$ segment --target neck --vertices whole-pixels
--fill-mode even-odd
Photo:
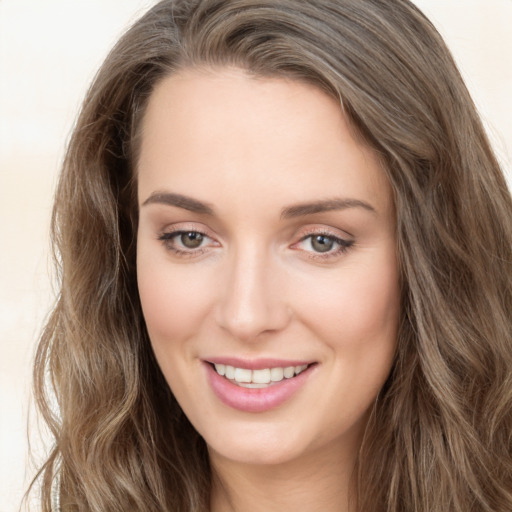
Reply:
[[[320,509],[324,512],[352,512],[354,509],[349,502],[353,485],[352,478],[357,452],[352,451],[334,450],[331,445],[326,448],[284,463],[255,465],[229,460],[210,450],[210,457],[213,475],[211,505],[211,512],[282,512],[282,510],[299,510],[303,512],[316,512]]]

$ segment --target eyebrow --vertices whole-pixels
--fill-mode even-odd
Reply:
[[[352,208],[362,208],[376,214],[375,208],[365,201],[349,198],[335,198],[331,199],[293,205],[282,209],[280,219],[288,219],[330,211]],[[181,208],[195,213],[214,216],[214,208],[209,204],[181,194],[168,192],[154,192],[143,202],[142,206],[153,204],[161,204]]]
[[[151,204],[160,204],[178,207],[192,212],[207,215],[214,215],[214,208],[209,204],[181,194],[164,192],[154,192],[143,202],[142,207]]]
[[[342,210],[352,208],[361,208],[373,213],[377,213],[374,207],[368,203],[359,199],[345,198],[334,198],[320,201],[299,204],[284,208],[281,213],[281,219],[287,219],[327,212],[327,211]]]

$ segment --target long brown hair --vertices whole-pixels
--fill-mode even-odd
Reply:
[[[383,160],[394,193],[402,291],[401,321],[396,361],[369,419],[357,466],[358,506],[363,512],[510,512],[512,506],[512,204],[510,194],[467,90],[444,43],[430,22],[407,0],[163,0],[135,23],[110,53],[88,92],[68,148],[56,196],[52,227],[61,284],[59,299],[40,340],[35,363],[35,394],[39,407],[55,438],[55,447],[41,470],[43,511],[49,512],[52,480],[59,473],[62,511],[207,511],[211,471],[204,443],[181,412],[161,374],[150,347],[139,302],[135,274],[135,241],[137,214],[134,192],[140,121],[152,90],[162,78],[185,66],[237,66],[260,76],[280,76],[310,82],[336,98],[352,123]]]

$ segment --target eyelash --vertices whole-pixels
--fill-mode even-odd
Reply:
[[[182,249],[178,248],[175,244],[174,239],[178,238],[183,235],[193,233],[201,236],[206,239],[213,240],[207,234],[203,232],[196,229],[185,230],[181,229],[182,230],[171,231],[162,233],[158,238],[163,244],[165,248],[173,253],[178,256],[183,257],[191,257],[198,256],[204,253],[207,249],[207,247],[199,247],[196,249]]]
[[[318,231],[314,230],[302,237],[299,242],[295,243],[292,247],[298,246],[310,238],[312,244],[312,242],[314,237],[326,237],[339,247],[334,250],[330,250],[323,253],[314,251],[306,251],[309,258],[319,261],[325,261],[332,258],[335,258],[347,252],[354,245],[354,241],[341,238],[327,231]]]
[[[329,250],[324,253],[313,251],[304,251],[309,255],[306,257],[319,261],[324,261],[341,255],[345,253],[354,245],[354,241],[341,238],[326,231],[312,231],[301,238],[298,242],[294,243],[291,247],[294,248],[305,242],[306,240],[311,239],[311,244],[314,237],[324,237],[328,239],[338,246],[335,250]],[[196,229],[184,230],[180,230],[165,232],[158,236],[158,240],[162,242],[165,248],[179,257],[193,257],[201,255],[207,250],[208,246],[201,246],[196,249],[181,249],[176,246],[174,240],[183,235],[193,233],[201,236],[208,240],[213,240],[207,234]]]

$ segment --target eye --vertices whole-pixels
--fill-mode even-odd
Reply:
[[[192,231],[190,232],[186,232],[178,233],[175,237],[179,242],[182,245],[188,249],[195,249],[202,245],[203,241],[204,241],[205,237],[202,233]]]
[[[310,247],[316,252],[323,253],[331,251],[335,245],[335,241],[333,237],[321,235],[308,236]]]
[[[210,246],[216,245],[215,241],[204,233],[193,230],[177,230],[175,231],[167,232],[160,235],[158,239],[163,242],[166,249],[178,255],[185,256],[191,256],[201,254]]]
[[[347,240],[333,235],[329,233],[316,232],[305,236],[296,244],[292,248],[301,250],[308,253],[309,256],[313,258],[326,258],[335,257],[347,251],[354,243],[352,240]]]

